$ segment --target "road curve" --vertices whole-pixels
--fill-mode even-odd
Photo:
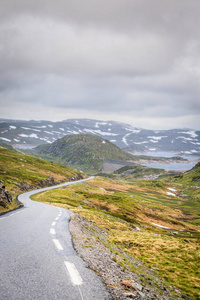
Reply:
[[[68,225],[70,217],[67,210],[38,202],[33,201],[28,197],[36,193],[63,186],[82,182],[94,178],[91,177],[87,179],[66,183],[61,185],[29,192],[20,195],[19,200],[24,204],[24,208],[9,213],[0,217],[0,299],[5,300],[80,300],[108,300],[112,299],[100,278],[91,270],[87,266],[79,256],[77,256],[72,244],[71,236],[68,229]]]

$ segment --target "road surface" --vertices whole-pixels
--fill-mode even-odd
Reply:
[[[68,225],[70,217],[68,211],[64,209],[41,203],[30,200],[29,196],[35,193],[56,187],[51,187],[21,194],[18,199],[24,204],[24,208],[8,213],[0,217],[0,300],[26,300],[30,299],[43,300],[97,300],[112,299],[101,280],[93,271],[88,268],[81,258],[77,256],[72,244],[71,236],[68,229]],[[78,183],[74,181],[72,184]],[[69,183],[60,185],[68,185]]]

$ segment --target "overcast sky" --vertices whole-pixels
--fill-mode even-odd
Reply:
[[[104,120],[114,120],[128,123],[134,126],[153,129],[186,128],[200,129],[200,0],[194,0],[17,0],[1,0],[0,23],[0,118],[49,120],[56,121],[71,118],[90,118]]]

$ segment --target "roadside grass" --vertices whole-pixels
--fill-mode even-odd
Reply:
[[[133,271],[141,275],[141,268],[135,268],[123,253],[126,253],[132,257],[139,260],[152,269],[163,278],[166,284],[175,286],[183,293],[198,300],[200,296],[200,246],[199,242],[200,236],[200,227],[191,224],[191,220],[196,219],[196,213],[193,212],[194,207],[188,208],[187,214],[185,214],[184,206],[188,200],[181,198],[167,195],[168,187],[176,188],[179,194],[181,191],[181,187],[180,183],[173,183],[154,181],[135,180],[127,182],[125,179],[116,180],[100,177],[96,177],[95,179],[83,184],[74,185],[57,190],[53,190],[40,194],[33,195],[34,200],[45,202],[71,209],[87,219],[94,222],[107,233],[103,242],[113,250],[117,252],[117,261],[125,268],[129,268]],[[152,223],[171,228],[171,230],[165,230],[154,225]],[[141,279],[145,282],[145,276]],[[115,250],[120,249],[124,251]]]
[[[74,170],[69,169],[65,166],[54,163],[37,158],[27,155],[16,152],[0,147],[0,181],[2,181],[11,194],[14,202],[9,205],[6,209],[0,206],[0,212],[9,210],[16,207],[17,203],[15,200],[16,195],[22,192],[19,185],[21,182],[25,182],[34,188],[38,186],[41,181],[47,179],[47,177],[53,177],[55,181],[59,183],[70,180],[79,173]]]

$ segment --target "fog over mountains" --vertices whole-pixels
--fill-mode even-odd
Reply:
[[[134,152],[165,151],[171,151],[186,154],[195,154],[200,153],[200,131],[189,129],[154,130],[143,129],[134,127],[128,124],[111,121],[103,121],[88,119],[68,119],[60,122],[42,121],[37,121],[33,120],[29,121],[13,120],[0,119],[0,140],[3,142],[19,148],[26,147],[31,147],[52,142],[67,135],[84,133],[97,135],[110,141],[122,149],[134,153]]]

